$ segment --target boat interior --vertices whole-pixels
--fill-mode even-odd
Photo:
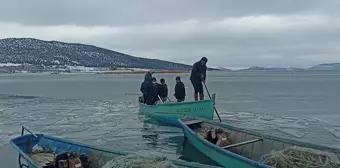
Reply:
[[[286,149],[290,147],[302,147],[306,149],[328,152],[329,156],[336,161],[339,161],[340,157],[340,149],[336,149],[317,145],[311,144],[285,139],[280,138],[262,134],[243,129],[238,128],[227,125],[221,125],[213,123],[209,121],[204,121],[196,119],[189,120],[181,120],[186,125],[199,136],[204,139],[205,139],[209,130],[216,129],[221,129],[227,134],[227,138],[231,144],[227,146],[221,147],[227,150],[255,161],[261,161],[262,158],[274,151],[278,151]],[[209,141],[205,141],[209,143]]]
[[[63,155],[63,153],[74,153],[76,158],[80,159],[84,167],[93,168],[101,167],[107,162],[115,158],[123,155],[124,153],[117,152],[115,153],[104,150],[96,150],[96,149],[86,145],[82,145],[76,144],[70,141],[69,142],[58,139],[40,134],[33,134],[21,136],[12,140],[11,142],[17,150],[22,152],[21,158],[25,158],[25,155],[34,162],[37,166],[45,168],[53,167],[53,163],[58,155]]]
[[[135,156],[129,153],[97,147],[92,146],[61,139],[41,134],[27,134],[16,138],[11,140],[11,143],[16,150],[20,152],[19,164],[23,167],[30,167],[25,164],[28,164],[27,160],[32,160],[28,162],[34,163],[37,167],[48,168],[56,168],[53,166],[54,162],[63,164],[66,156],[73,162],[80,161],[84,168],[99,168],[109,166],[111,161],[119,157],[130,156]],[[203,166],[197,163],[188,163],[184,161],[176,160],[172,160],[170,161],[179,168],[198,168]],[[207,167],[215,168],[215,166],[204,166]],[[22,160],[26,160],[26,163],[20,161]],[[60,161],[55,161],[60,159]]]

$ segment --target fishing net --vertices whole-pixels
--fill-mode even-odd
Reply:
[[[206,137],[208,132],[215,128],[216,127],[214,127],[211,125],[206,123],[202,123],[200,128],[196,129],[195,132],[202,137]]]
[[[223,131],[226,135],[229,142],[233,142],[232,139],[232,138],[228,131],[221,127],[214,127],[213,125],[205,123],[203,123],[199,126],[202,126],[194,131],[201,137],[206,138],[206,137],[208,134],[208,132],[213,130],[214,129],[219,129]]]
[[[332,153],[325,152],[318,150],[308,148],[298,147],[294,146],[294,147],[287,148],[283,150],[277,151],[272,151],[269,155],[263,156],[262,160],[261,162],[267,165],[272,166],[278,168],[340,168],[340,163],[337,157],[337,156]]]
[[[177,167],[167,160],[166,157],[148,156],[140,156],[130,155],[132,156],[127,156],[119,157],[106,163],[102,168],[177,168]]]

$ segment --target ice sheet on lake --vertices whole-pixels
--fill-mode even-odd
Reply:
[[[241,113],[237,113],[236,118],[240,120],[254,119],[258,117],[259,116],[254,115],[256,114],[245,112],[239,112]]]
[[[327,131],[337,138],[340,138],[340,128],[332,127],[334,128],[325,128]]]

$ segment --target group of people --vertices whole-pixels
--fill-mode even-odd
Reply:
[[[152,71],[148,71],[145,76],[144,82],[142,84],[140,90],[142,92],[143,96],[141,102],[146,104],[149,105],[154,105],[156,102],[161,101],[163,102],[168,100],[168,88],[164,78],[160,78],[160,84],[158,83],[156,78],[152,76],[153,72]],[[185,87],[179,76],[175,77],[176,82],[175,91],[174,95],[177,100],[177,102],[181,102],[185,100],[186,93],[185,88]]]
[[[154,71],[148,71],[145,75],[144,81],[141,85],[140,90],[143,94],[142,99],[139,101],[148,105],[154,105],[156,102],[161,101],[163,102],[168,100],[168,88],[164,78],[160,79],[161,84],[157,83],[157,78],[152,77]],[[208,60],[204,56],[202,59],[194,64],[191,71],[190,80],[193,86],[194,90],[194,100],[196,101],[200,100],[204,100],[203,85],[202,83],[205,83],[206,77],[206,71],[207,69],[206,64]],[[186,95],[185,84],[181,81],[181,77],[177,76],[175,79],[176,81],[174,97],[177,99],[177,102],[184,102]]]

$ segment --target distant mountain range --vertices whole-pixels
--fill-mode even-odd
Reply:
[[[332,63],[328,64],[321,64],[314,66],[308,69],[311,70],[340,70],[340,63]]]
[[[41,66],[64,65],[74,66],[97,67],[133,68],[151,69],[174,70],[190,70],[192,66],[183,64],[166,61],[155,59],[150,59],[137,57],[102,48],[90,45],[70,43],[66,43],[57,41],[46,41],[29,38],[8,38],[6,39],[0,39],[0,63],[28,64]]]
[[[316,70],[340,70],[340,63],[330,63],[328,64],[321,64],[308,68],[305,69],[301,68],[291,67],[287,68],[279,67],[266,67],[254,66],[246,69],[234,70],[229,69],[220,67],[218,68],[217,69],[221,71],[302,71],[311,70],[309,71]]]
[[[262,71],[260,70],[265,71],[299,71],[304,70],[304,69],[292,67],[287,68],[279,67],[263,67],[253,66],[255,67],[251,67],[247,69],[243,69],[243,70],[250,71]]]
[[[56,66],[66,66],[64,65],[73,66],[98,67],[123,68],[159,69],[164,70],[190,70],[193,66],[184,64],[160,60],[158,59],[150,59],[137,57],[102,48],[91,45],[72,43],[67,43],[56,41],[46,41],[30,38],[8,38],[4,39],[0,39],[0,63],[19,64],[29,64],[37,67]],[[304,69],[292,67],[288,68],[274,67],[262,67],[256,66],[240,70],[238,71],[291,71],[314,70],[340,70],[340,63],[332,63],[330,64],[320,64],[307,69]],[[217,68],[209,68],[209,70],[229,71],[233,71],[233,70],[221,67]]]

